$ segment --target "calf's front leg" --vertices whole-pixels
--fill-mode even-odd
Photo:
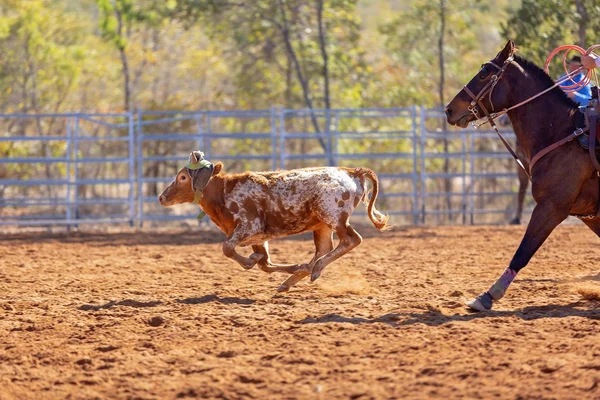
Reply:
[[[223,252],[226,257],[231,258],[237,262],[245,269],[251,269],[265,256],[264,254],[254,253],[248,258],[243,256],[236,252],[235,248],[241,243],[258,233],[259,228],[254,228],[250,226],[238,225],[230,237],[223,243],[222,248]]]

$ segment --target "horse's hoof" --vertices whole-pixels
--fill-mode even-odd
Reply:
[[[493,300],[491,296],[487,292],[470,301],[465,303],[469,307],[473,310],[480,311],[487,311],[491,310]]]
[[[516,217],[512,219],[509,223],[511,225],[520,225],[521,221],[519,220],[521,219]]]

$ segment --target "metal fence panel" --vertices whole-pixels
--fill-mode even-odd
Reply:
[[[507,222],[514,214],[517,190],[516,166],[491,130],[457,129],[446,125],[442,109],[413,108],[377,109],[292,110],[275,107],[268,110],[236,111],[139,111],[127,114],[20,114],[0,115],[0,225],[61,225],[74,226],[84,223],[134,223],[193,220],[198,211],[194,204],[166,209],[157,204],[157,196],[185,163],[190,152],[199,149],[212,161],[222,161],[227,172],[284,169],[328,165],[351,167],[362,166],[371,168],[379,175],[381,190],[377,206],[393,216],[394,224],[445,223],[473,224]],[[514,141],[511,130],[505,130],[505,134]],[[360,208],[356,213],[366,215]]]
[[[223,161],[227,172],[241,172],[247,170],[263,170],[276,169],[278,160],[277,147],[276,108],[268,110],[244,111],[228,111],[166,112],[138,111],[137,118],[138,210],[138,218],[141,225],[147,221],[193,220],[198,213],[198,207],[194,205],[185,205],[166,209],[158,204],[157,197],[166,185],[171,182],[176,173],[186,162],[191,151],[200,150],[204,152],[206,158],[214,162]]]
[[[280,117],[280,166],[285,169],[325,165],[352,167],[365,166],[377,171],[380,182],[379,206],[388,213],[395,216],[396,224],[413,224],[418,222],[419,206],[419,177],[417,167],[418,136],[416,120],[417,116],[416,107],[411,108],[379,109],[290,110],[282,110]],[[363,210],[357,210],[357,214],[367,215]]]
[[[34,226],[39,225],[66,225],[73,226],[86,223],[133,223],[135,198],[132,169],[133,165],[132,152],[134,138],[129,114],[11,114],[0,116],[0,149],[3,153],[0,186],[0,225]]]
[[[469,128],[460,129],[446,125],[443,110],[421,108],[421,156],[422,200],[424,204],[422,212],[422,222],[475,224],[488,223],[504,223],[514,217],[518,190],[517,165],[499,140],[494,130],[487,125],[482,129]],[[516,148],[516,138],[511,128],[505,128],[500,131]],[[531,204],[532,200],[530,195],[526,203]],[[525,207],[528,214],[531,207]]]

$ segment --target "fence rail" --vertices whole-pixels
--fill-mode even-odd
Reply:
[[[507,222],[516,208],[516,166],[489,130],[456,130],[446,125],[442,110],[414,106],[409,108],[375,109],[290,110],[276,107],[266,110],[242,111],[143,111],[121,114],[0,114],[0,224],[21,226],[125,223],[136,225],[157,221],[194,219],[198,209],[192,205],[166,209],[159,207],[156,196],[185,162],[190,150],[201,149],[209,160],[224,162],[226,171],[285,169],[322,165],[365,166],[375,169],[381,182],[380,207],[395,217],[395,224],[459,223],[464,224]],[[512,131],[505,131],[508,137],[514,139]]]

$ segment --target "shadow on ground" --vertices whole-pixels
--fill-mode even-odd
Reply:
[[[421,323],[430,326],[437,326],[452,322],[466,322],[482,318],[503,317],[513,316],[525,320],[534,320],[542,318],[556,318],[577,317],[600,320],[600,302],[589,301],[591,302],[578,302],[566,305],[556,305],[534,306],[512,311],[491,311],[466,314],[445,315],[440,310],[429,310],[422,313],[393,313],[374,318],[348,317],[337,314],[327,314],[321,317],[313,318],[307,318],[295,322],[298,324],[346,323],[355,324],[361,324],[384,323],[393,326],[403,326]],[[587,307],[585,310],[577,307]]]

